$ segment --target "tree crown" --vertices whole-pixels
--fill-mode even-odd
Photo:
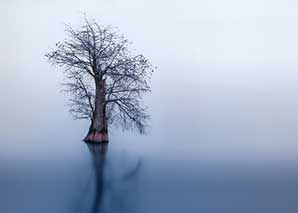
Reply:
[[[75,119],[89,119],[92,121],[95,108],[96,82],[105,81],[105,104],[107,120],[109,124],[113,124],[124,129],[138,129],[142,134],[147,124],[148,115],[145,107],[141,105],[140,101],[144,93],[150,92],[150,88],[148,82],[154,70],[148,59],[140,54],[133,54],[130,50],[131,43],[110,26],[102,26],[93,21],[85,20],[85,24],[76,30],[70,26],[66,27],[68,38],[61,42],[56,43],[56,48],[46,55],[50,63],[62,67],[66,78],[65,87],[64,91],[68,92],[73,96],[70,100],[70,111]]]

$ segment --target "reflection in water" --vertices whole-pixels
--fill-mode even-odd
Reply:
[[[274,168],[259,167],[262,171],[254,168],[220,164],[207,164],[199,163],[193,164],[189,161],[171,161],[170,163],[162,162],[165,158],[154,158],[150,156],[140,155],[144,161],[140,161],[130,147],[122,143],[125,148],[109,143],[109,147],[100,145],[86,145],[79,142],[69,147],[81,149],[81,155],[76,154],[69,157],[64,154],[70,152],[69,148],[60,154],[61,158],[49,156],[48,161],[36,157],[29,161],[18,159],[14,165],[13,162],[0,161],[0,213],[108,213],[162,213],[166,212],[177,213],[183,212],[192,213],[200,212],[205,213],[249,213],[253,212],[260,213],[297,213],[298,181],[297,168],[281,169],[276,164]],[[42,154],[47,153],[45,149]]]
[[[132,195],[136,186],[136,179],[139,171],[141,167],[141,161],[139,160],[135,163],[131,163],[125,158],[118,161],[114,159],[110,161],[107,158],[108,148],[108,144],[87,144],[89,150],[91,154],[92,160],[92,165],[95,178],[94,184],[92,185],[87,184],[87,187],[93,186],[89,191],[94,191],[94,197],[90,198],[92,203],[91,204],[90,213],[107,212],[133,212],[134,210],[133,206],[130,201],[135,196],[127,196],[128,194]]]
[[[108,146],[107,144],[87,144],[89,149],[92,156],[93,166],[95,173],[95,195],[91,210],[91,213],[97,213],[101,205],[104,191],[104,178],[103,174],[105,162],[106,154]]]

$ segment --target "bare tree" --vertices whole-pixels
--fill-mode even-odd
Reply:
[[[146,112],[146,107],[142,106],[140,102],[142,95],[150,91],[148,83],[154,69],[152,67],[149,61],[142,55],[135,55],[129,50],[130,46],[130,42],[117,32],[114,28],[107,26],[102,26],[93,21],[88,21],[86,18],[84,25],[78,29],[75,29],[70,26],[65,27],[68,37],[65,41],[56,43],[56,48],[46,55],[51,64],[61,66],[67,80],[64,84],[66,93],[67,91],[73,96],[70,100],[70,111],[73,115],[75,119],[90,119],[91,123],[88,133],[84,140],[88,142],[108,142],[108,125],[113,124],[124,129],[137,129],[140,133],[144,133],[147,123],[148,116]]]

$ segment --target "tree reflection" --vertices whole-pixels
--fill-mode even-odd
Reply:
[[[88,144],[87,145],[92,157],[92,164],[95,180],[93,187],[95,187],[90,190],[94,191],[94,197],[92,197],[90,213],[107,212],[130,212],[128,213],[134,212],[134,207],[136,194],[137,180],[138,174],[141,167],[141,163],[140,159],[135,160],[134,158],[133,162],[130,161],[126,152],[120,160],[114,158],[107,160],[108,144]]]
[[[91,154],[92,157],[93,167],[95,174],[95,194],[94,199],[91,210],[91,213],[96,213],[100,209],[102,202],[104,190],[104,177],[103,173],[106,159],[106,155],[108,147],[108,144],[90,144],[88,143],[87,145]]]

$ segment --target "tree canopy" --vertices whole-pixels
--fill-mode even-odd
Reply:
[[[150,92],[149,81],[154,70],[148,59],[141,54],[134,54],[130,49],[131,43],[113,27],[100,25],[94,21],[90,21],[86,19],[84,23],[81,27],[76,29],[68,25],[66,26],[67,38],[61,42],[56,43],[56,48],[46,55],[51,64],[60,66],[65,76],[64,91],[71,93],[70,104],[70,111],[75,119],[90,119],[93,123],[96,106],[96,84],[100,81],[104,81],[104,102],[99,104],[104,104],[104,111],[108,124],[113,124],[124,129],[137,129],[140,133],[144,132],[147,125],[147,121],[149,117],[146,110],[147,108],[140,103],[143,94]]]

